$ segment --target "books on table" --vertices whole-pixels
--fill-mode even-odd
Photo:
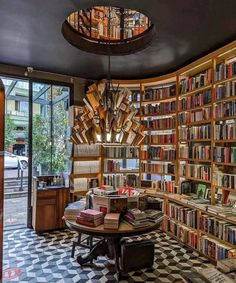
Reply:
[[[107,229],[118,230],[119,228],[120,213],[107,213],[104,219],[104,228]]]
[[[66,207],[64,212],[64,216],[66,220],[76,220],[77,217],[81,211],[85,209],[86,204],[86,200],[84,199],[81,200],[76,202],[69,203],[67,207]]]
[[[91,227],[96,227],[102,224],[103,224],[104,220],[104,216],[102,212],[94,210],[95,209],[87,209],[82,211],[81,211],[79,215],[77,217],[76,222],[79,224]]]

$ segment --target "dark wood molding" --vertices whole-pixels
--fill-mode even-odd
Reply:
[[[4,149],[4,132],[5,108],[5,89],[2,81],[0,78],[0,282],[2,282],[2,276],[3,256],[3,216],[4,188],[4,157],[3,153]]]
[[[66,40],[72,45],[76,47],[81,50],[91,53],[102,55],[106,55],[111,54],[112,56],[116,56],[132,54],[141,50],[145,49],[151,42],[156,33],[156,29],[154,25],[151,25],[146,31],[139,35],[126,40],[120,41],[122,40],[116,40],[118,41],[113,40],[110,45],[106,41],[102,40],[97,41],[93,40],[89,37],[82,35],[76,30],[66,21],[62,24],[62,33]]]

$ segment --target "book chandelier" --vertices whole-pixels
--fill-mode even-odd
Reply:
[[[138,110],[132,107],[128,99],[131,94],[130,90],[126,88],[119,90],[113,91],[104,83],[100,84],[94,84],[90,86],[85,98],[84,99],[85,105],[80,108],[75,118],[75,125],[72,132],[71,138],[75,144],[79,144],[83,143],[92,144],[101,143],[105,145],[108,144],[115,144],[113,145],[123,144],[135,146],[139,145],[145,137],[144,131],[144,127],[135,117]]]

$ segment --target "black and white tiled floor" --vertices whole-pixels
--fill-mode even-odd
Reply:
[[[36,234],[33,230],[27,229],[21,229],[14,231],[6,231],[4,234],[4,263],[3,270],[7,270],[12,269],[16,270],[15,275],[5,271],[5,278],[16,277],[12,279],[6,279],[2,282],[17,283],[30,283],[43,282],[66,283],[97,283],[113,283],[118,282],[112,262],[103,257],[99,258],[93,265],[88,265],[84,267],[80,267],[76,260],[76,256],[79,251],[78,248],[74,258],[71,258],[71,248],[72,242],[76,237],[76,233],[66,230],[40,234]],[[155,242],[155,262],[153,268],[130,273],[128,279],[122,281],[123,283],[146,282],[167,283],[180,281],[181,276],[179,274],[181,270],[190,271],[195,267],[204,267],[210,265],[206,259],[200,256],[195,252],[185,247],[169,237],[165,233],[159,232],[157,233],[153,232],[145,237],[151,239]]]

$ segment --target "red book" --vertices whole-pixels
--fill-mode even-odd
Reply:
[[[86,217],[91,218],[95,220],[95,219],[99,219],[99,218],[103,217],[103,213],[102,212],[91,209],[86,209],[88,210],[81,211],[81,215],[82,217]]]

